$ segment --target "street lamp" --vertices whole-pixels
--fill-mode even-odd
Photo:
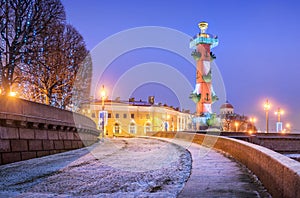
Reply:
[[[102,138],[104,137],[105,129],[105,124],[107,117],[106,119],[107,115],[107,113],[108,112],[104,111],[105,107],[105,103],[103,102],[105,102],[106,92],[103,84],[102,87],[100,94],[101,94],[102,106],[102,111],[99,112],[99,126],[101,123],[102,134]]]
[[[268,98],[264,104],[264,108],[266,115],[266,133],[270,132],[269,131],[269,112],[271,105],[268,100]]]
[[[291,127],[290,123],[288,123],[286,124],[287,132],[291,132]]]
[[[254,117],[250,117],[249,122],[250,120],[251,126],[251,130],[254,131],[254,123],[256,122],[256,118]]]
[[[12,87],[10,85],[10,93],[9,91],[8,96],[15,97],[17,96],[17,92],[13,91]],[[1,90],[1,92],[2,92],[2,91]]]
[[[102,110],[104,110],[104,102],[106,94],[104,87],[104,85],[102,85],[101,95],[102,103]]]
[[[282,109],[278,108],[279,109],[275,112],[275,116],[276,114],[277,116],[276,131],[278,132],[282,131],[282,127],[281,116],[282,114],[283,116],[284,112]]]
[[[10,93],[9,91],[9,96],[14,97],[18,94],[17,93],[12,91]]]
[[[281,122],[281,115],[285,114],[284,113],[284,111],[282,109],[278,108],[278,109],[275,113],[276,116],[277,114],[277,122]]]
[[[239,123],[237,122],[235,122],[236,133],[238,130]]]

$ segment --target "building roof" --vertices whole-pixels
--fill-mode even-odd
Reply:
[[[106,100],[104,101],[105,105],[111,105],[116,104],[132,106],[149,107],[153,106],[154,107],[161,107],[167,109],[190,114],[190,111],[188,110],[184,110],[180,111],[179,107],[168,106],[167,104],[158,103],[156,104],[152,104],[146,101],[138,100],[140,101],[130,100],[131,101],[125,100]],[[98,105],[96,104],[101,105],[102,103],[102,101],[100,100],[95,100],[92,102],[87,102],[83,104],[85,104],[91,105],[89,104]]]
[[[219,108],[221,109],[228,108],[232,108],[233,109],[234,108],[233,105],[232,105],[227,101]]]

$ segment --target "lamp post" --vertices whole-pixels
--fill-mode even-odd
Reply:
[[[285,114],[283,113],[285,112],[281,109],[279,107],[275,113],[276,116],[277,114],[277,116],[276,131],[279,132],[283,131],[282,130],[282,128],[281,115]]]
[[[17,93],[16,95],[16,92],[11,91],[9,94],[9,96],[14,97],[16,97]]]
[[[239,124],[238,122],[235,122],[235,129],[237,130],[235,130],[237,133]]]
[[[256,118],[254,117],[250,117],[249,121],[250,121],[251,125],[251,129],[254,133],[254,123],[256,122]]]
[[[11,85],[10,87],[10,91],[8,95],[12,97],[16,97],[17,96],[17,92],[13,91]]]
[[[284,113],[284,112],[281,108],[277,108],[279,109],[275,112],[275,115],[277,115],[277,122],[281,122],[281,115],[285,114]]]
[[[292,124],[288,123],[286,124],[287,132],[291,132],[291,125]]]
[[[101,94],[102,104],[102,111],[103,111],[105,107],[104,104],[106,94],[105,89],[103,84],[102,86]]]
[[[102,107],[102,111],[101,111],[99,116],[101,123],[102,133],[102,137],[104,137],[105,129],[105,124],[106,112],[104,111],[105,107],[105,103],[103,102],[105,102],[106,92],[103,84],[102,86],[101,93]]]
[[[264,104],[264,108],[266,115],[266,133],[270,132],[269,131],[269,112],[271,105],[268,100],[268,98]]]

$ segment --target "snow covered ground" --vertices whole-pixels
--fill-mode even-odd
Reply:
[[[296,160],[300,162],[300,154],[298,153],[294,153],[290,154],[283,154],[286,156],[292,159]]]
[[[167,143],[163,141],[155,139],[139,138],[131,138],[129,139],[110,139],[92,146],[91,147],[44,157],[0,166],[0,197],[126,197],[176,197],[182,189],[190,174],[191,168],[191,155],[186,149],[175,144]]]

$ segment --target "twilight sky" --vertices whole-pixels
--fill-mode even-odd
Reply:
[[[226,97],[235,108],[236,113],[258,117],[257,125],[261,130],[265,130],[265,120],[263,108],[264,101],[268,98],[272,105],[270,115],[270,130],[275,130],[276,119],[274,112],[279,106],[286,112],[282,117],[284,124],[290,121],[293,131],[300,131],[300,71],[298,58],[300,50],[300,0],[254,0],[250,1],[232,0],[225,1],[221,0],[208,1],[196,0],[177,1],[159,0],[144,1],[138,0],[88,0],[84,1],[62,0],[66,10],[68,22],[74,26],[83,36],[87,44],[88,49],[92,51],[103,40],[117,33],[131,28],[147,26],[157,26],[171,28],[190,36],[196,35],[199,31],[197,24],[201,21],[206,21],[210,24],[207,32],[218,35],[220,45],[212,50],[217,58],[215,62],[223,79],[226,90]],[[174,68],[188,80],[193,87],[195,80],[195,71],[189,62],[178,55],[167,50],[150,48],[142,48],[130,51],[116,58],[104,72],[101,81],[108,89],[118,82],[124,73],[137,65],[152,62],[166,64]],[[146,100],[148,95],[155,95],[156,101],[184,108],[189,108],[194,111],[189,104],[182,104],[175,91],[165,84],[147,82],[129,94],[137,99]],[[185,45],[178,42],[185,50],[189,45],[189,39]],[[154,69],[150,72],[157,73],[163,72]],[[166,78],[172,78],[172,75],[165,74]],[[217,105],[226,101],[220,101]],[[177,44],[175,39],[173,43]]]

